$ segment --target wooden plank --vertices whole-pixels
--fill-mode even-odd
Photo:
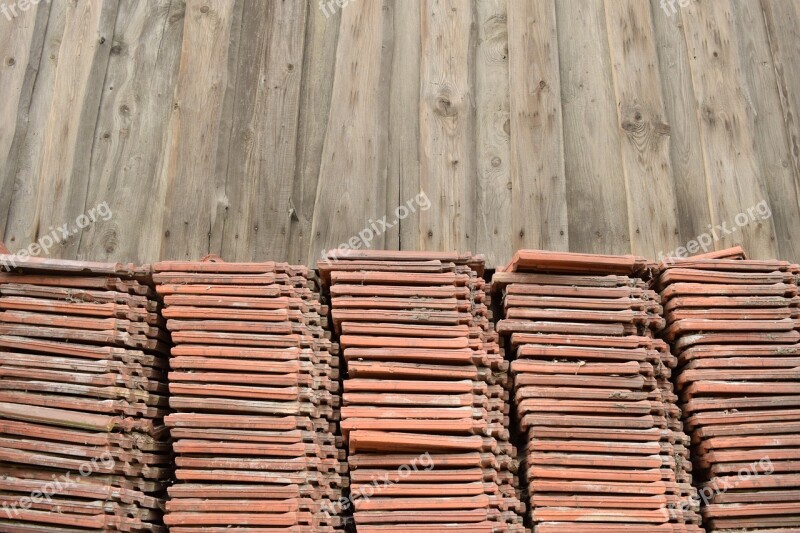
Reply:
[[[420,0],[395,0],[393,7],[393,27],[391,79],[390,86],[388,182],[387,206],[398,206],[416,198],[420,193],[420,145],[419,141],[420,123],[419,107],[420,103]],[[415,210],[388,232],[385,249],[418,249],[420,206],[414,201]]]
[[[233,44],[230,39],[237,7],[241,9],[241,3],[224,0],[187,0],[178,78],[159,179],[166,187],[165,203],[168,207],[164,215],[163,234],[160,256],[164,259],[198,259],[210,251],[211,231],[217,217],[219,204],[226,204],[218,164],[223,105],[228,87],[228,55]]]
[[[657,44],[658,62],[663,93],[666,121],[670,128],[670,160],[675,186],[675,194],[678,212],[677,221],[682,243],[709,232],[709,226],[714,224],[709,203],[696,103],[683,28],[678,17],[663,16],[660,0],[651,0],[651,7],[655,39]],[[663,243],[659,248],[655,258],[674,253],[674,249]]]
[[[236,94],[233,116],[233,128],[227,160],[241,162],[237,165],[229,165],[225,183],[227,206],[222,238],[222,258],[244,261],[287,258],[289,249],[291,211],[290,202],[295,176],[298,119],[303,59],[304,36],[307,4],[300,2],[253,2],[245,5],[235,81]]]
[[[800,241],[797,236],[800,225],[800,207],[798,203],[796,173],[791,162],[791,154],[771,51],[763,11],[759,0],[740,0],[735,5],[735,25],[738,41],[741,64],[736,70],[742,87],[750,97],[748,109],[755,141],[755,150],[761,175],[765,182],[768,199],[752,214],[759,218],[770,214],[775,233],[778,257],[796,260],[800,257]]]
[[[390,31],[386,24],[382,2],[375,1],[345,6],[342,10],[335,71],[328,124],[325,138],[312,225],[312,241],[310,257],[318,258],[321,250],[338,247],[342,244],[355,248],[368,247],[382,249],[386,230],[377,221],[393,223],[386,207],[388,94],[388,55],[392,50],[384,46],[384,32]],[[362,231],[364,238],[358,236]]]
[[[625,183],[622,171],[621,142],[617,119],[603,1],[565,0],[556,3],[565,152],[565,167],[569,216],[569,244],[572,251],[590,253],[623,254],[631,252]]]
[[[175,0],[159,0],[144,2],[126,0],[120,4],[96,130],[89,178],[90,186],[86,202],[89,208],[106,203],[113,216],[107,220],[105,215],[84,231],[79,244],[79,258],[89,260],[154,261],[158,259],[161,241],[161,202],[152,199],[164,199],[165,187],[158,169],[172,107],[180,57],[184,10],[183,4]]]
[[[296,170],[291,205],[290,241],[292,245],[289,251],[288,260],[293,263],[315,265],[321,251],[311,249],[312,235],[312,222],[326,130],[330,108],[341,11],[337,9],[333,13],[314,8],[309,10],[306,25],[301,87]]]
[[[666,118],[650,4],[639,0],[605,0],[606,20],[618,119],[622,142],[622,169],[626,182],[629,227],[632,253],[653,258],[666,247],[672,250],[680,244],[676,198],[670,158],[669,139],[670,127]]]
[[[776,257],[775,234],[770,220],[752,222],[739,226],[737,219],[768,197],[755,152],[755,141],[750,116],[751,98],[742,90],[736,71],[741,63],[738,48],[738,37],[734,27],[732,5],[729,1],[689,3],[680,12],[684,26],[700,122],[701,136],[710,199],[716,233],[719,237],[718,247],[727,247],[741,244],[751,257],[762,259]]]
[[[510,100],[512,211],[511,229],[513,249],[530,248],[564,251],[569,250],[569,230],[567,204],[567,188],[564,157],[564,137],[561,100],[561,84],[557,40],[555,1],[524,0],[509,5]],[[504,258],[507,263],[510,254]]]
[[[51,5],[47,4],[32,5],[29,11],[21,12],[15,17],[6,16],[0,17],[0,83],[4,97],[0,102],[0,239],[5,234],[15,185],[17,162],[22,142],[26,135],[30,116],[29,109],[32,101],[35,83],[44,47],[47,26]]]
[[[776,85],[781,104],[781,109],[789,147],[789,157],[793,173],[794,196],[800,206],[800,123],[798,119],[800,115],[800,5],[796,2],[786,2],[778,0],[762,0],[764,15],[776,79]],[[800,261],[800,256],[795,252],[782,250],[782,254],[792,253],[796,254],[786,257],[794,261]],[[791,197],[791,189],[784,200],[789,202]],[[795,238],[794,247],[798,245]],[[772,213],[777,216],[776,209]]]
[[[38,62],[30,65],[34,69],[32,94],[28,107],[21,112],[25,114],[22,122],[18,126],[7,170],[14,175],[6,178],[6,183],[13,183],[13,189],[4,238],[7,245],[13,250],[24,248],[36,240],[37,226],[34,222],[41,183],[39,177],[42,164],[42,153],[44,142],[44,132],[48,121],[54,90],[59,55],[64,34],[66,18],[66,2],[51,3],[44,43],[44,47]],[[50,250],[51,255],[58,256],[58,250]]]
[[[76,258],[82,225],[76,225],[77,217],[85,214],[91,155],[95,139],[95,130],[104,79],[106,73],[118,7],[118,0],[80,0],[67,4],[64,35],[58,57],[58,64],[47,123],[43,132],[42,164],[38,177],[37,201],[34,216],[34,240],[67,223],[70,234],[56,251],[60,258]]]
[[[432,204],[429,210],[420,212],[420,250],[453,250],[466,251],[476,246],[476,230],[475,113],[473,87],[475,38],[472,9],[468,0],[425,0],[422,7],[421,20],[420,133],[420,185]]]
[[[511,156],[510,138],[511,134],[509,89],[509,59],[510,53],[508,7],[512,9],[512,22],[518,15],[517,3],[513,2],[509,7],[506,0],[479,0],[476,5],[478,40],[476,53],[475,78],[477,165],[477,207],[475,214],[477,222],[476,249],[485,254],[488,266],[495,267],[506,262],[513,252],[512,201],[512,183],[510,174]]]

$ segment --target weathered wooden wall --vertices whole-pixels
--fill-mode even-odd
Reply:
[[[737,230],[713,243],[718,248],[741,242],[754,256],[800,259],[800,4],[797,0],[677,0],[666,2],[668,12],[655,0],[350,0],[345,5],[289,0],[45,0],[23,11],[21,0],[3,0],[17,15],[0,15],[0,233],[12,250],[19,250],[106,201],[112,212],[51,250],[51,256],[103,260],[149,261],[161,258],[197,258],[212,252],[231,260],[276,258],[313,264],[321,250],[373,232],[371,247],[397,249],[459,249],[485,252],[491,265],[504,262],[520,247],[657,256],[724,224]],[[737,227],[736,217],[762,202],[772,215]],[[395,225],[395,208],[410,201],[416,210]],[[430,204],[414,202],[423,190]]]

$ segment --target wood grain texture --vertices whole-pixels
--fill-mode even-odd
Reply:
[[[556,3],[557,28],[571,28],[558,33],[562,95],[567,193],[567,203],[576,216],[569,218],[569,241],[571,250],[589,253],[627,254],[631,251],[629,231],[627,198],[621,152],[621,134],[618,126],[603,0],[565,0]]]
[[[302,3],[289,0],[62,0],[41,3],[9,20],[0,13],[0,233],[12,250],[22,249],[51,230],[106,201],[113,218],[94,222],[48,253],[52,257],[129,261],[193,258],[216,252],[228,260],[277,259],[314,265],[322,249],[339,246],[396,249],[472,250],[486,254],[490,267],[505,263],[517,247],[608,253],[670,254],[706,233],[717,236],[712,248],[742,243],[751,257],[800,260],[796,236],[800,215],[800,3],[790,0],[694,1],[668,14],[656,0],[353,0]]]
[[[34,218],[33,241],[67,224],[68,236],[61,238],[61,257],[77,258],[80,235],[79,228],[89,226],[83,221],[78,222],[78,217],[84,217],[89,184],[90,162],[96,139],[96,126],[104,79],[106,74],[118,8],[118,0],[81,0],[67,3],[64,34],[58,57],[59,67],[53,84],[53,96],[45,129],[41,156],[42,162],[38,177],[38,192]]]
[[[105,78],[96,130],[96,139],[92,156],[86,205],[90,207],[106,204],[111,215],[101,217],[84,231],[79,244],[79,259],[110,260],[123,256],[140,262],[159,254],[163,205],[150,203],[151,199],[165,196],[165,185],[158,170],[173,104],[173,93],[178,71],[183,27],[184,5],[179,0],[161,0],[150,2],[124,0],[120,4],[116,25],[117,30],[111,43],[108,71]],[[148,212],[149,216],[139,217],[142,212]],[[139,219],[138,225],[130,222]]]
[[[313,264],[319,256],[319,250],[311,250],[313,219],[323,150],[330,107],[336,59],[337,43],[341,19],[341,11],[329,12],[311,7],[307,16],[298,125],[297,159],[291,203],[290,249],[287,258],[292,263]]]
[[[221,0],[189,0],[186,5],[180,65],[165,145],[166,154],[162,161],[159,180],[166,185],[166,202],[168,206],[164,214],[163,235],[160,256],[169,259],[198,259],[211,251],[210,241],[213,227],[218,217],[220,205],[224,206],[224,177],[220,175],[217,155],[224,103],[229,81],[228,55],[232,46],[230,37],[238,3]]]
[[[33,5],[30,11],[19,14],[16,18],[0,17],[0,89],[4,97],[0,102],[0,237],[4,236],[8,221],[8,217],[15,188],[16,171],[30,120],[30,110],[36,80],[42,56],[51,4]]]
[[[512,207],[512,249],[518,249],[527,246],[552,250],[569,250],[568,212],[561,207],[567,203],[567,189],[564,156],[560,69],[559,64],[555,7],[555,1],[527,0],[513,3],[509,21],[511,161]]]
[[[59,2],[51,4],[42,52],[37,62],[32,62],[28,67],[34,70],[34,86],[28,107],[25,111],[24,127],[18,127],[12,151],[13,159],[9,161],[6,171],[10,173],[7,182],[13,182],[12,199],[8,214],[4,240],[6,244],[12,251],[24,248],[36,240],[36,226],[35,221],[36,207],[40,192],[41,183],[39,177],[43,162],[42,153],[59,62],[59,55],[64,34],[66,18],[66,3]],[[49,254],[61,257],[62,247],[54,247]]]
[[[512,101],[510,97],[509,57],[511,53],[509,34],[508,2],[504,0],[482,0],[477,2],[476,9],[478,40],[476,52],[476,80],[475,84],[477,163],[477,223],[476,250],[487,250],[487,264],[493,266],[502,265],[513,252],[513,241],[512,182],[510,168],[512,163],[510,140],[512,130],[510,112]],[[512,22],[520,16],[518,2],[511,2]]]
[[[663,92],[666,121],[669,126],[670,162],[674,179],[677,208],[677,226],[683,243],[707,233],[712,222],[700,135],[697,108],[683,28],[679,16],[669,17],[664,14],[659,0],[652,0],[651,7],[655,40],[657,44],[658,63]],[[667,243],[661,243],[656,256],[673,254],[676,250]],[[713,249],[703,240],[707,252]]]
[[[431,208],[420,213],[420,250],[468,250],[474,248],[476,240],[477,219],[476,215],[475,108],[473,88],[475,28],[471,4],[465,0],[424,0],[421,21],[420,137],[420,186],[431,202]]]
[[[408,216],[399,221],[398,226],[387,233],[387,239],[384,248],[417,249],[420,223],[420,205],[415,201],[421,190],[420,181],[420,143],[419,139],[420,125],[420,21],[421,0],[395,0],[392,8],[393,32],[390,96],[387,192],[387,202],[389,206],[398,206],[412,200],[413,211],[409,210]]]
[[[776,84],[781,103],[781,109],[789,147],[789,155],[792,166],[792,174],[796,201],[800,206],[800,5],[796,2],[764,1],[761,4],[764,15],[776,79]],[[768,127],[777,128],[777,124],[769,123]],[[787,256],[795,259],[798,255]]]
[[[223,224],[221,256],[229,260],[247,261],[288,256],[292,212],[291,197],[294,186],[298,124],[303,58],[306,4],[295,2],[256,2],[243,19],[234,85],[235,99],[227,160],[238,164],[228,164],[225,179],[225,209],[222,215]]]
[[[622,142],[622,168],[626,183],[629,228],[632,253],[655,258],[665,245],[670,249],[677,247],[680,241],[677,219],[677,205],[670,158],[669,139],[670,127],[666,119],[654,32],[649,4],[638,0],[605,0],[605,10],[617,112]]]
[[[779,257],[800,257],[800,240],[796,237],[800,224],[800,207],[798,203],[797,186],[786,128],[774,127],[782,121],[783,115],[776,76],[761,4],[758,0],[742,0],[737,2],[734,12],[738,46],[741,64],[737,70],[741,80],[741,85],[750,97],[748,109],[754,138],[754,145],[759,174],[764,183],[767,195],[761,207],[769,207]],[[763,218],[767,212],[755,210],[756,218]]]
[[[731,3],[727,1],[692,3],[681,10],[697,103],[706,175],[718,249],[739,244],[755,257],[774,257],[778,254],[771,219],[742,222],[742,214],[769,198],[755,152],[755,144],[752,120],[752,96],[737,80],[737,70],[741,62]]]
[[[385,17],[390,11],[384,8],[383,2],[374,1],[345,6],[342,10],[331,101],[320,169],[313,220],[310,257],[318,258],[321,251],[342,245],[354,248],[364,247],[383,248],[386,228],[377,221],[392,223],[386,207],[388,92],[387,56],[392,51],[384,46],[384,33],[391,30]]]

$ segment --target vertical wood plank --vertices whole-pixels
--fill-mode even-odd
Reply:
[[[563,251],[569,250],[569,230],[567,206],[567,188],[564,157],[564,135],[561,100],[562,89],[559,69],[555,1],[524,0],[520,2],[509,3],[509,30],[511,131],[512,241],[514,250],[525,247]],[[569,26],[562,31],[570,31]]]
[[[222,241],[222,255],[225,259],[244,261],[287,258],[290,244],[291,197],[295,175],[298,119],[303,60],[304,36],[307,4],[300,2],[253,2],[245,5],[235,86],[236,90],[230,151],[226,154],[230,161],[239,161],[242,165],[229,165],[225,183],[227,206]]]
[[[34,219],[34,239],[68,223],[72,229],[69,237],[64,239],[55,253],[61,258],[76,258],[81,231],[75,225],[76,218],[84,213],[89,181],[91,155],[95,139],[95,129],[100,103],[104,77],[106,73],[118,7],[118,0],[80,0],[67,4],[64,35],[58,58],[58,64],[48,118],[43,134],[42,163],[38,178],[38,194]]]
[[[709,226],[714,224],[709,203],[696,103],[683,26],[679,15],[669,16],[663,12],[659,0],[652,0],[651,5],[655,39],[657,43],[658,63],[664,98],[666,121],[670,127],[670,159],[675,187],[675,194],[678,211],[677,221],[682,243],[709,232]],[[673,253],[675,249],[663,242],[654,258]]]
[[[420,213],[420,248],[424,250],[468,250],[476,246],[476,227],[475,118],[474,96],[473,91],[475,30],[471,6],[467,0],[424,0],[421,21],[420,138],[420,184],[432,203],[431,208]]]
[[[25,127],[18,129],[11,155],[14,159],[8,163],[8,172],[13,173],[13,179],[9,176],[5,182],[13,182],[13,190],[4,239],[7,245],[13,250],[24,248],[35,240],[37,227],[35,223],[36,209],[41,184],[39,178],[42,163],[42,152],[44,144],[44,133],[49,117],[51,103],[54,96],[54,89],[60,50],[64,34],[66,18],[66,2],[51,3],[43,51],[35,71],[33,92],[25,119]],[[57,256],[59,250],[52,250],[51,254]]]
[[[343,244],[356,248],[367,246],[380,249],[384,246],[385,229],[376,222],[392,215],[386,212],[388,93],[387,55],[392,51],[383,46],[385,28],[384,6],[381,1],[346,4],[342,11],[329,120],[325,138],[312,225],[312,241],[310,257],[316,259],[322,250],[337,247]],[[373,238],[357,240],[360,232],[376,226],[380,232],[373,232]]]
[[[177,0],[157,0],[150,2],[123,0],[120,5],[98,119],[92,156],[87,206],[94,207],[106,202],[114,215],[109,221],[99,220],[85,231],[80,241],[79,258],[89,260],[154,261],[158,259],[161,237],[161,220],[156,215],[165,193],[158,169],[172,106],[180,56],[184,9],[183,3]]]
[[[625,183],[622,171],[621,142],[617,118],[604,12],[603,0],[564,0],[556,3],[565,150],[565,166],[569,220],[569,244],[572,251],[591,253],[624,254],[631,252]]]
[[[649,3],[638,0],[605,0],[605,9],[617,112],[622,143],[622,161],[627,193],[628,214],[632,253],[655,258],[665,246],[671,250],[681,244],[677,222],[677,205],[670,159],[669,140],[670,127],[666,119],[657,57],[654,31]]]
[[[47,3],[34,5],[27,12],[18,12],[17,17],[11,17],[10,11],[6,11],[8,15],[0,17],[0,92],[4,96],[0,101],[0,241],[5,234],[14,190],[17,165],[20,149],[27,132],[30,116],[30,108],[45,43],[45,38],[51,5]]]
[[[735,27],[741,63],[737,71],[740,85],[749,96],[748,109],[755,141],[755,150],[761,176],[765,183],[768,203],[771,207],[772,218],[779,258],[800,259],[800,241],[797,236],[800,225],[800,206],[798,202],[796,175],[793,165],[778,88],[778,82],[766,30],[764,14],[759,0],[739,0],[735,5]]]
[[[776,84],[781,103],[781,108],[789,146],[789,155],[793,171],[793,180],[796,200],[800,205],[800,118],[800,57],[800,5],[796,2],[785,2],[778,0],[762,0],[761,4],[764,12],[776,80]],[[786,258],[800,262],[800,255],[795,255]]]
[[[228,86],[228,56],[233,45],[230,39],[237,6],[241,9],[241,4],[225,0],[188,0],[186,6],[180,64],[174,100],[159,180],[166,184],[165,209],[162,233],[161,257],[165,259],[198,259],[210,251],[211,232],[217,218],[219,204],[224,202],[223,181],[218,168],[218,153],[223,107]]]
[[[311,250],[312,224],[323,149],[331,102],[338,36],[341,19],[341,10],[336,10],[332,13],[312,5],[307,16],[301,85],[296,172],[291,202],[292,213],[290,231],[291,246],[288,261],[314,266],[319,256],[319,250]]]
[[[390,93],[389,132],[388,188],[392,200],[387,207],[393,207],[415,199],[421,190],[419,178],[420,86],[420,0],[395,0],[393,7],[394,31]],[[420,209],[418,205],[407,217],[399,221],[398,226],[388,232],[385,247],[389,249],[418,249]]]
[[[694,2],[681,9],[699,115],[702,145],[712,211],[719,240],[718,248],[741,244],[754,259],[776,257],[775,235],[771,220],[753,222],[739,227],[735,218],[768,197],[754,149],[755,142],[750,115],[751,97],[742,89],[737,72],[740,61],[731,2],[725,1],[709,2]]]
[[[506,262],[513,252],[512,237],[512,183],[509,168],[511,164],[510,133],[509,58],[510,52],[508,7],[512,10],[511,22],[519,16],[517,3],[512,1],[510,7],[506,0],[478,0],[476,9],[478,36],[475,71],[476,129],[477,155],[477,207],[475,214],[477,221],[476,249],[486,255],[487,266],[495,267]]]

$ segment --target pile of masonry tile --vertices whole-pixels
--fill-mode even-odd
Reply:
[[[509,442],[507,363],[502,359],[488,308],[488,295],[484,292],[483,257],[467,254],[416,252],[332,251],[319,266],[324,285],[329,286],[333,321],[348,368],[343,384],[342,433],[349,448],[350,492],[348,503],[354,504],[353,520],[359,533],[454,531],[487,532],[524,530],[518,490],[516,450]]]
[[[691,436],[695,476],[702,499],[702,516],[709,531],[756,531],[787,532],[800,530],[800,319],[800,298],[798,294],[798,266],[782,261],[759,261],[739,259],[713,259],[732,255],[725,252],[704,257],[672,260],[661,264],[657,284],[663,302],[667,324],[663,337],[672,344],[680,369],[676,374],[676,385],[682,400],[686,427]]]
[[[664,325],[658,296],[645,281],[651,267],[646,260],[632,256],[608,256],[532,251],[519,251],[510,264],[493,276],[493,291],[501,295],[505,318],[497,326],[512,360],[516,414],[525,442],[523,469],[526,473],[532,525],[538,533],[581,531],[613,532],[701,531],[688,453],[689,438],[684,434],[669,375],[677,363],[664,342],[653,336]]]
[[[176,412],[167,417],[176,456],[176,484],[170,487],[165,521],[172,533],[250,531],[323,532],[340,530],[340,520],[335,515],[335,504],[341,496],[346,466],[340,440],[335,435],[339,395],[337,346],[331,344],[323,330],[326,309],[321,305],[315,275],[306,268],[280,263],[226,263],[211,258],[201,262],[166,262],[155,265],[154,279],[165,304],[164,315],[174,343],[170,365],[170,405]]]
[[[171,475],[172,453],[163,419],[168,410],[166,377],[169,337],[158,313],[159,303],[150,285],[150,267],[5,256],[0,257],[5,268],[0,275],[0,504],[0,530],[7,533],[97,531],[165,531],[162,519],[166,487]]]

